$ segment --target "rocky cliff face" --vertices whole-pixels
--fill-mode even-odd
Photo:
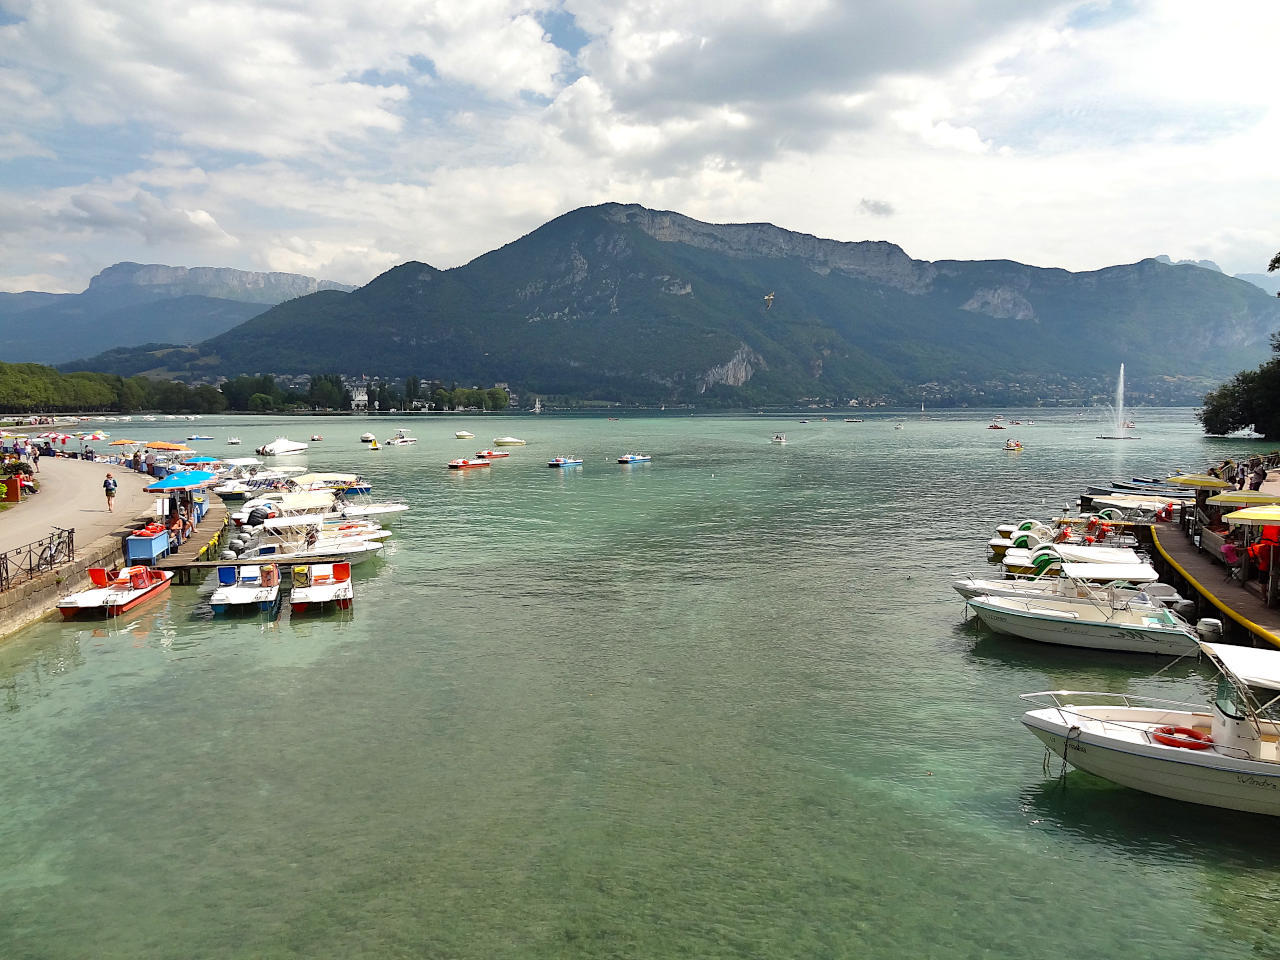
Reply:
[[[244,271],[228,268],[198,267],[194,268],[123,262],[107,268],[91,279],[87,293],[100,293],[124,287],[145,287],[149,294],[159,297],[194,295],[256,303],[273,304],[323,290],[351,291],[351,286],[289,273]]]
[[[821,275],[834,270],[888,285],[912,293],[921,293],[929,288],[935,275],[933,264],[913,260],[897,245],[882,241],[840,242],[789,231],[770,224],[712,224],[700,222],[673,212],[649,210],[637,205],[605,204],[599,210],[606,220],[633,225],[660,242],[681,243],[737,258],[798,258],[809,262],[812,268]]]

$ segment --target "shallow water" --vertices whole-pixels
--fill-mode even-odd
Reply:
[[[0,649],[0,749],[6,806],[0,839],[0,955],[29,957],[1126,957],[1279,956],[1280,846],[1272,820],[1188,807],[1115,787],[1052,762],[1020,724],[1020,692],[1073,686],[1202,700],[1210,681],[1200,666],[1145,659],[1045,648],[989,634],[965,621],[949,575],[984,570],[984,544],[996,522],[1057,513],[1089,480],[1196,467],[1249,446],[1201,439],[1188,412],[1138,410],[1140,441],[1098,442],[1103,415],[1036,411],[1036,425],[988,432],[983,417],[797,423],[798,418],[459,418],[376,422],[379,435],[410,424],[420,443],[371,453],[356,442],[369,420],[212,419],[128,426],[131,437],[178,439],[197,429],[218,439],[192,445],[222,454],[230,432],[252,447],[281,433],[326,435],[307,455],[312,467],[361,470],[380,493],[412,501],[386,559],[359,567],[352,615],[272,622],[210,617],[205,586],[183,587],[113,623],[41,623]],[[454,473],[442,465],[510,432],[530,441],[488,470]],[[583,468],[550,471],[544,462],[557,454],[584,456]],[[629,449],[653,454],[653,463],[626,468],[613,461]],[[1025,441],[1020,454],[998,449],[1008,435]]]

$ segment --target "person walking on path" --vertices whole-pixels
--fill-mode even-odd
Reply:
[[[30,453],[30,461],[35,473],[40,473],[39,464],[40,454],[38,446],[33,444]]]
[[[103,483],[103,487],[107,503],[108,511],[113,513],[114,509],[114,498],[116,494],[117,486],[117,482],[113,477],[112,473],[108,472]]]

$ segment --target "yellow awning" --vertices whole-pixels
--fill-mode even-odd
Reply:
[[[1212,505],[1244,507],[1274,504],[1280,504],[1280,493],[1264,493],[1260,491],[1227,491],[1208,498],[1207,503]]]
[[[1243,509],[1224,515],[1222,519],[1230,524],[1254,526],[1263,526],[1280,525],[1280,504],[1256,506]]]
[[[1204,474],[1188,474],[1169,477],[1165,482],[1200,489],[1228,489],[1233,488],[1235,484]]]

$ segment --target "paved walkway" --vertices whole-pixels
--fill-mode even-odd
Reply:
[[[21,503],[10,505],[0,512],[0,553],[50,536],[52,526],[75,529],[76,544],[85,545],[107,534],[123,535],[129,521],[152,512],[156,494],[144,493],[143,489],[153,478],[110,464],[88,462],[75,459],[42,457],[38,477],[42,490]],[[108,512],[102,483],[109,470],[119,482],[113,512]]]

